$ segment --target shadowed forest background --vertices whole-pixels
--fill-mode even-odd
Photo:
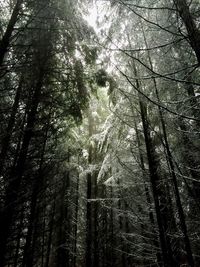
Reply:
[[[182,266],[200,267],[200,68],[200,9],[199,0],[27,0],[0,0],[0,187],[0,267],[178,267]]]

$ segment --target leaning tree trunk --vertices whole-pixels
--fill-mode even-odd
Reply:
[[[196,25],[192,16],[190,12],[189,6],[186,1],[187,0],[174,0],[174,2],[176,6],[180,16],[182,19],[187,30],[188,34],[188,38],[191,45],[196,55],[199,64],[200,66],[200,32]]]
[[[17,0],[16,4],[15,5],[10,19],[6,30],[3,36],[1,41],[0,42],[0,69],[2,65],[4,60],[5,55],[8,50],[10,42],[10,39],[12,35],[15,25],[18,19],[20,10],[23,2],[23,0]]]

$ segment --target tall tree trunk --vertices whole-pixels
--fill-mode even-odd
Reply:
[[[98,213],[99,211],[98,206],[99,208],[98,200],[93,203],[93,214],[94,218],[93,222],[94,226],[94,259],[94,267],[99,267],[99,255],[98,250],[99,252],[98,243],[98,239],[99,241],[98,234]],[[94,182],[94,199],[97,199],[98,197],[98,189],[97,178],[98,174],[96,171],[93,176]]]
[[[156,157],[154,145],[152,139],[150,135],[150,127],[147,116],[147,108],[145,104],[140,95],[139,96],[139,103],[142,122],[146,148],[149,168],[151,187],[152,185],[152,190],[154,201],[157,220],[159,233],[160,243],[162,253],[163,261],[163,266],[168,267],[176,266],[174,262],[170,241],[168,235],[167,236],[168,227],[167,223],[168,219],[168,215],[166,197],[164,192],[162,188],[162,182],[160,178],[160,174],[158,173],[159,167],[159,163]],[[133,61],[133,66],[135,77],[137,77],[137,71],[135,65]],[[136,79],[136,85],[139,90],[141,90],[139,81]]]
[[[87,204],[86,223],[86,265],[87,267],[91,267],[93,266],[94,252],[93,247],[94,249],[94,241],[93,228],[94,230],[93,223],[93,215],[94,217],[93,210],[93,206],[91,201],[90,200],[93,196],[94,183],[93,178],[94,175],[90,172],[87,175]],[[88,133],[90,139],[94,133],[94,122],[92,116],[89,109],[88,114]],[[94,153],[93,148],[91,144],[89,144],[89,148],[88,164],[90,165],[94,163]]]
[[[126,262],[125,247],[123,237],[124,225],[124,221],[122,216],[123,212],[122,214],[123,207],[122,196],[122,192],[120,182],[118,178],[117,182],[118,190],[119,190],[118,197],[119,198],[118,205],[118,210],[120,211],[118,211],[120,215],[119,216],[119,230],[120,238],[119,236],[120,243],[121,257],[120,262],[120,266],[125,267],[126,267]]]
[[[45,266],[44,265],[44,261],[45,257],[44,258],[45,246],[45,237],[46,223],[45,213],[45,209],[44,207],[43,216],[42,231],[42,250],[41,254],[42,252],[41,259],[41,267]]]
[[[87,176],[87,207],[86,224],[86,267],[92,267],[92,231],[92,208],[90,198],[91,200],[92,194],[92,176],[90,172]]]
[[[154,216],[152,210],[152,203],[149,190],[147,184],[145,177],[146,177],[146,172],[143,155],[142,153],[141,146],[140,138],[136,122],[133,123],[136,125],[134,125],[136,133],[136,135],[138,146],[140,162],[143,174],[142,173],[144,183],[146,199],[149,206],[149,219],[152,227],[152,231],[154,236],[153,240],[153,244],[158,250],[156,253],[157,263],[159,267],[162,267],[161,256],[159,249],[159,241],[157,238],[157,236],[155,226],[155,221]]]
[[[190,98],[190,104],[192,115],[199,120],[194,123],[196,123],[196,127],[195,127],[198,132],[195,136],[194,138],[195,138],[196,145],[193,143],[190,135],[187,136],[187,128],[183,120],[179,120],[179,125],[182,131],[183,131],[183,135],[182,135],[184,139],[185,140],[184,145],[188,151],[192,151],[191,155],[189,156],[186,152],[185,158],[187,162],[186,162],[191,168],[191,172],[190,170],[191,175],[194,179],[192,183],[192,188],[195,199],[199,204],[200,202],[200,180],[199,176],[200,164],[200,158],[199,160],[200,155],[199,151],[200,141],[199,142],[200,133],[199,135],[200,129],[200,117],[199,104],[195,95],[195,92],[194,87],[191,82],[190,84],[185,84],[185,88]],[[187,74],[187,81],[192,82],[192,78],[191,74]],[[193,209],[194,207],[196,211],[196,209],[195,205],[191,208]]]
[[[167,232],[165,231],[167,230],[163,224],[163,221],[161,211],[158,189],[158,188],[160,181],[157,171],[158,167],[157,168],[157,163],[155,159],[153,154],[154,152],[152,141],[150,137],[149,131],[149,127],[148,122],[146,116],[146,109],[144,105],[140,99],[140,107],[142,120],[144,131],[145,141],[149,166],[150,177],[152,188],[155,207],[156,213],[159,232],[160,242],[162,252],[163,260],[163,265],[166,267],[174,266],[172,263],[173,261],[171,257],[166,239]]]
[[[5,161],[9,147],[12,134],[13,129],[15,124],[15,119],[17,112],[19,104],[22,88],[22,84],[23,82],[21,77],[17,90],[12,108],[11,114],[5,132],[2,142],[2,145],[0,153],[0,159],[1,157],[0,166],[0,175],[2,175]]]
[[[52,114],[49,114],[48,122],[45,129],[44,138],[42,146],[40,163],[38,168],[39,168],[33,183],[33,189],[31,199],[30,209],[29,224],[26,238],[26,242],[24,252],[23,258],[22,267],[32,267],[33,265],[33,257],[34,253],[32,244],[33,232],[34,228],[37,224],[36,208],[37,206],[39,190],[43,185],[44,176],[43,171],[44,158],[46,146],[48,135],[49,130],[50,116]]]
[[[12,36],[13,31],[18,18],[22,3],[23,3],[23,0],[17,0],[15,5],[10,19],[6,30],[3,36],[1,41],[0,42],[0,69],[2,65],[4,60],[5,55],[8,50],[9,45],[11,36]]]
[[[20,219],[19,227],[18,229],[17,242],[15,254],[14,261],[14,267],[17,267],[18,265],[19,257],[20,247],[20,243],[22,235],[23,220],[24,218],[24,211],[23,209],[21,210]]]
[[[191,248],[187,227],[185,219],[185,216],[182,205],[179,191],[177,179],[175,171],[175,167],[173,162],[173,158],[170,149],[168,141],[167,132],[164,119],[162,110],[160,106],[158,106],[159,116],[161,124],[164,141],[167,157],[167,161],[168,159],[173,184],[175,197],[180,221],[181,229],[183,233],[184,237],[185,247],[187,253],[188,261],[191,267],[194,267],[194,261]],[[145,44],[147,49],[148,57],[149,62],[151,70],[153,71],[153,66],[149,50],[148,51],[148,46],[145,34],[143,27],[142,27]],[[158,102],[159,103],[160,103],[160,99],[156,80],[154,77],[153,80],[156,95]],[[174,221],[173,219],[174,223],[175,225],[175,219]],[[174,217],[173,213],[172,216]],[[191,87],[190,90],[191,92]]]
[[[109,258],[108,243],[108,237],[109,239],[108,232],[108,212],[107,207],[104,206],[103,209],[102,222],[103,234],[103,238],[102,247],[103,245],[102,251],[103,253],[102,257],[103,257],[102,261],[102,265],[103,267],[107,267],[108,266]],[[107,189],[105,185],[103,185],[102,188],[102,198],[107,198],[108,192],[107,194]]]
[[[6,248],[7,240],[12,222],[14,212],[17,204],[19,193],[21,183],[25,165],[26,159],[28,152],[29,145],[33,135],[33,131],[36,119],[37,110],[40,98],[40,94],[42,86],[43,80],[43,70],[38,80],[35,90],[30,111],[27,116],[27,123],[24,134],[20,153],[17,162],[16,167],[11,171],[10,180],[6,191],[5,198],[5,203],[4,208],[0,215],[0,234],[1,238],[0,242],[1,246],[0,255],[0,267],[4,266],[4,260]]]
[[[74,236],[74,240],[73,255],[73,267],[76,267],[77,250],[77,234],[78,218],[78,207],[79,201],[78,203],[79,199],[79,180],[80,178],[78,174],[76,184],[76,199],[75,206],[76,204],[75,211],[75,223]]]
[[[59,201],[59,217],[57,225],[57,230],[58,228],[57,235],[57,239],[56,258],[56,263],[55,261],[56,266],[60,267],[64,267],[68,266],[69,262],[69,246],[67,238],[67,232],[69,232],[69,229],[66,229],[66,222],[68,219],[68,214],[69,210],[68,208],[68,204],[67,202],[67,206],[63,204],[66,202],[66,193],[68,189],[69,191],[70,185],[70,175],[68,171],[67,172],[64,177],[64,180],[61,192],[61,197]]]
[[[186,1],[187,0],[174,0],[174,2],[176,6],[180,16],[182,19],[184,23],[188,33],[188,38],[191,45],[195,53],[199,64],[200,64],[200,32],[196,25],[192,16],[190,12],[189,6]]]
[[[56,197],[54,197],[52,211],[50,221],[49,234],[48,238],[47,247],[46,258],[45,267],[49,267],[49,266],[51,251],[52,244],[53,232],[54,221],[55,219],[54,220],[55,214],[55,209]]]
[[[111,207],[110,214],[110,224],[109,222],[110,226],[109,228],[110,236],[110,247],[111,245],[110,254],[110,258],[111,266],[115,266],[115,262],[114,249],[115,244],[114,231],[114,225],[115,227],[114,223],[115,223],[114,216],[114,212],[113,208],[114,210],[113,202]],[[114,195],[113,194],[113,188],[111,185],[110,192],[109,191],[110,195],[109,194],[110,199],[113,199]]]
[[[175,168],[173,161],[173,159],[169,146],[166,129],[164,120],[161,109],[160,111],[159,109],[161,122],[162,125],[163,133],[165,144],[166,151],[167,153],[167,157],[169,164],[171,172],[172,179],[174,190],[175,197],[176,201],[180,223],[181,229],[183,233],[184,237],[185,247],[187,253],[188,263],[189,263],[191,267],[194,267],[194,261],[193,257],[187,228],[184,211],[182,205],[179,191],[177,179],[176,175]],[[156,88],[158,99],[159,102],[159,98],[157,89]]]
[[[36,218],[36,212],[37,196],[37,191],[36,186],[33,187],[35,187],[32,194],[31,201],[30,213],[29,222],[25,245],[23,258],[22,267],[32,267],[33,265],[33,259],[32,242],[34,226]]]

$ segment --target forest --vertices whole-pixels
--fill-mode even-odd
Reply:
[[[0,267],[200,267],[200,45],[200,0],[0,0],[0,183]]]

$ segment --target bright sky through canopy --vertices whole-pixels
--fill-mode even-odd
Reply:
[[[85,17],[85,18],[89,25],[95,29],[96,32],[97,28],[97,24],[98,12],[97,6],[98,5],[94,4],[93,5],[89,10],[89,15]]]

